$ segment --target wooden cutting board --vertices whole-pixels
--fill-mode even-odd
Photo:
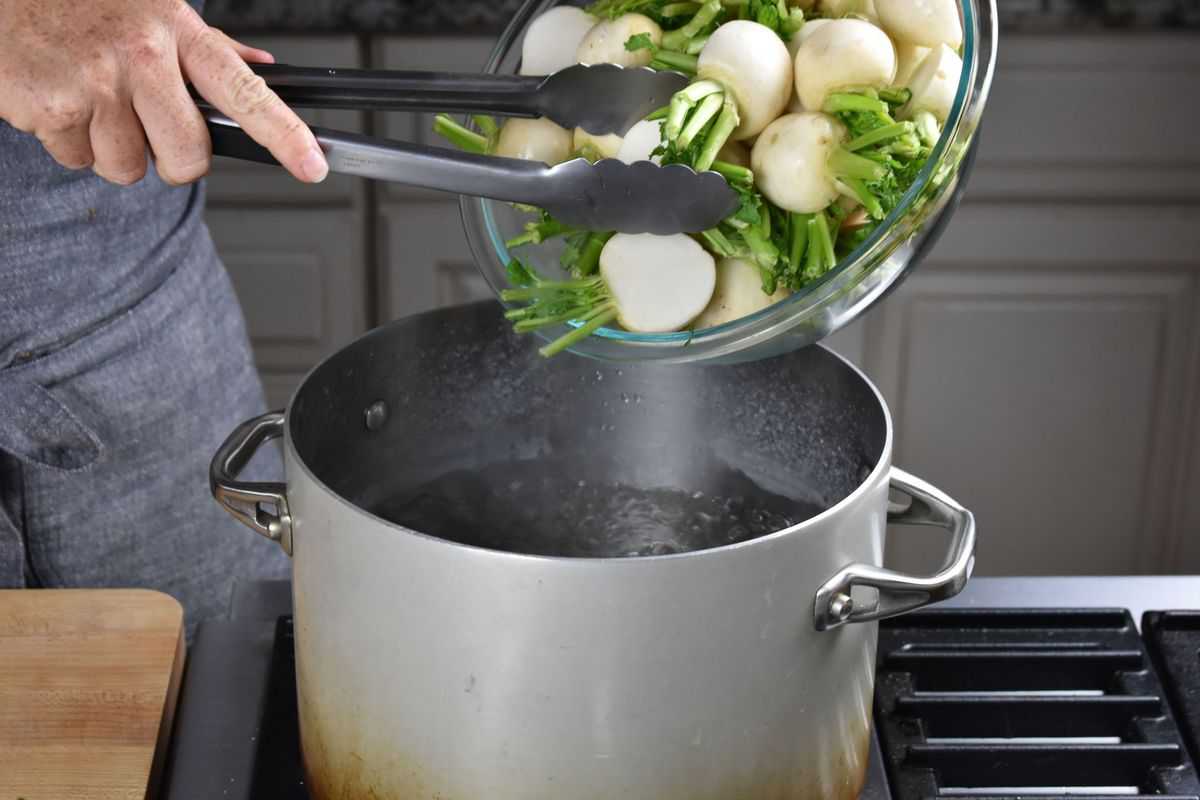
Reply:
[[[0,800],[141,800],[151,796],[161,772],[184,661],[183,613],[178,603],[167,595],[144,590],[0,590]]]

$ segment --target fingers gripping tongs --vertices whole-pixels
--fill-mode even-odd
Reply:
[[[698,173],[680,163],[663,167],[644,161],[629,165],[610,158],[591,163],[581,157],[551,166],[538,162],[474,154],[318,128],[312,128],[333,172],[397,182],[419,187],[542,207],[561,222],[594,230],[664,234],[703,231],[735,211],[738,199],[724,178],[714,172]],[[676,73],[603,65],[570,67],[547,77],[328,69],[255,64],[254,68],[283,100],[294,107],[482,113],[521,117],[546,117],[569,129],[579,126],[594,134],[625,133],[633,124],[666,103],[688,80]],[[273,164],[277,161],[234,122],[209,107],[202,107],[212,139],[214,154]]]

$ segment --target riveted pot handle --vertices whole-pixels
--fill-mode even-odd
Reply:
[[[282,435],[285,421],[284,411],[274,411],[244,422],[233,431],[218,449],[210,465],[210,489],[214,498],[234,517],[260,534],[278,543],[290,555],[292,551],[292,527],[286,496],[286,485],[278,482],[250,482],[237,480],[237,476],[263,444]]]
[[[973,514],[937,488],[901,470],[893,468],[890,474],[890,489],[909,497],[906,504],[889,504],[888,519],[895,524],[932,526],[947,529],[951,534],[950,553],[942,570],[932,576],[920,577],[866,564],[853,563],[843,568],[817,591],[815,602],[815,625],[818,630],[826,630],[848,623],[880,619],[904,613],[954,596],[963,589],[974,566],[975,523]],[[854,586],[872,587],[879,593],[876,601],[868,606],[856,606],[851,593]]]

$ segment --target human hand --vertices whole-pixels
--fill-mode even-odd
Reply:
[[[89,167],[106,180],[126,185],[139,181],[147,170],[147,143],[163,181],[176,185],[196,181],[209,171],[212,145],[204,121],[184,82],[190,82],[201,96],[241,126],[299,180],[319,183],[329,171],[324,155],[307,125],[247,66],[247,62],[271,63],[270,53],[243,45],[207,24],[182,0],[0,0],[0,117],[17,129],[36,135],[55,160],[72,170]]]

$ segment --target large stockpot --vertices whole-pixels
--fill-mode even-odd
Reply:
[[[495,303],[425,313],[375,330],[326,360],[305,379],[286,410],[248,421],[233,432],[212,461],[212,490],[217,499],[249,526],[278,542],[293,556],[297,671],[303,756],[316,800],[353,797],[460,800],[802,800],[858,797],[867,758],[877,620],[953,595],[965,584],[973,561],[974,523],[970,513],[939,491],[891,466],[891,421],[880,394],[857,370],[823,347],[811,347],[772,359],[722,367],[609,366],[578,358],[538,359],[531,341],[512,336]],[[395,490],[452,470],[538,459],[571,466],[584,479],[717,493],[730,465],[773,492],[817,500],[828,509],[786,530],[741,543],[679,554],[633,558],[545,557],[463,545],[399,527],[366,511]],[[941,573],[921,579],[880,568],[888,515],[893,521],[948,529],[951,552]],[[242,483],[235,476],[264,441],[283,436],[287,484]]]

